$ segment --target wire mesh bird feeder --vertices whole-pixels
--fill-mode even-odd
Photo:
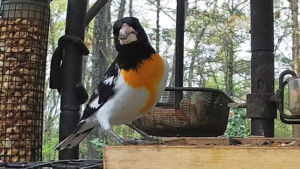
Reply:
[[[49,2],[41,1],[19,0],[3,0],[1,7],[2,17],[0,21],[1,36],[0,37],[0,88],[1,92],[0,109],[0,160],[6,162],[13,162],[36,161],[41,160],[42,154],[42,129],[44,89],[48,32],[50,12]]]
[[[204,88],[178,88],[167,88],[159,102],[147,115],[133,122],[134,125],[145,132],[151,135],[167,137],[169,136],[180,137],[213,137],[222,135],[225,131],[227,126],[229,111],[228,103],[234,102],[230,98],[221,91],[216,89]],[[179,103],[178,108],[175,96],[178,91],[182,92],[183,96]]]
[[[177,0],[177,9],[176,32],[176,42],[175,87],[170,87],[165,90],[162,97],[157,105],[145,116],[134,121],[133,124],[138,128],[151,135],[166,137],[213,137],[222,135],[226,131],[229,113],[228,103],[232,103],[234,101],[220,90],[208,88],[183,87],[183,73],[184,47],[185,1]]]

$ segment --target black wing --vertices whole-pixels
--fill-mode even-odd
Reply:
[[[115,82],[118,77],[119,73],[119,67],[117,63],[116,62],[117,59],[115,59],[115,60],[108,69],[103,78],[97,87],[94,91],[91,97],[87,106],[84,111],[80,121],[89,117],[90,116],[102,107],[109,98],[115,94],[115,92],[113,89],[115,85]]]

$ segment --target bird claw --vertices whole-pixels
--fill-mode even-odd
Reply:
[[[153,138],[151,137],[145,137],[142,139],[138,139],[126,140],[121,143],[121,144],[126,145],[149,145],[164,144],[164,142],[162,140]]]
[[[150,136],[147,136],[142,139],[143,140],[151,142],[156,142],[158,144],[164,144],[164,143],[161,139],[157,139]]]

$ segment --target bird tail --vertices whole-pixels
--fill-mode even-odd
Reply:
[[[56,145],[54,149],[57,150],[61,150],[67,148],[71,148],[78,145],[90,132],[94,129],[95,125],[90,125],[84,121],[80,123],[79,122],[78,126],[74,132],[70,134],[67,138],[62,141],[57,145]]]

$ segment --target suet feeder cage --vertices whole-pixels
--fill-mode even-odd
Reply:
[[[174,88],[167,88],[159,102],[147,115],[133,122],[134,125],[148,134],[157,136],[168,137],[215,137],[224,134],[227,126],[229,111],[228,103],[234,102],[220,90],[207,88],[200,88],[192,87],[193,88],[182,87]],[[181,99],[178,104],[175,98],[177,91],[183,94]]]
[[[276,95],[276,99],[277,107],[280,113],[280,115],[281,121],[287,124],[300,124],[300,78],[298,77],[297,77],[296,73],[290,70],[286,70],[281,73],[279,77],[279,88],[277,91]],[[287,84],[288,88],[288,108],[291,114],[292,115],[288,115],[284,113],[284,89]],[[285,75],[290,75],[293,77],[289,77],[284,80]]]
[[[49,2],[41,1],[19,0],[3,0],[1,6],[1,12],[0,27],[1,31],[0,40],[0,88],[1,92],[0,109],[0,160],[6,162],[13,162],[36,161],[41,160],[42,152],[42,130],[44,91],[45,76],[47,49],[47,45],[49,22],[50,15]]]

